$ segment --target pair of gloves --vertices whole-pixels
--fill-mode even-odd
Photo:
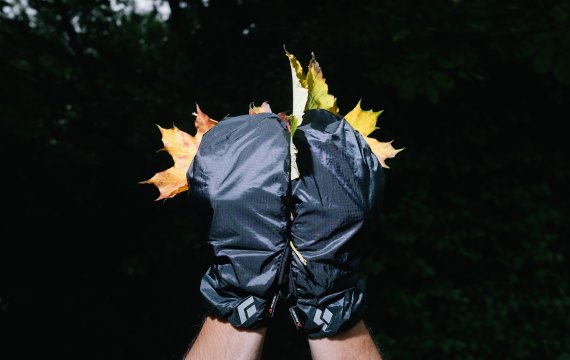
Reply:
[[[213,262],[201,280],[200,291],[210,314],[228,321],[237,328],[256,328],[268,325],[280,302],[287,300],[294,325],[312,338],[329,337],[352,327],[361,319],[366,307],[364,282],[358,275],[359,257],[358,245],[366,234],[366,225],[381,207],[385,178],[383,167],[361,135],[343,118],[325,110],[317,109],[305,111],[302,125],[295,130],[293,141],[297,149],[296,162],[300,176],[291,181],[290,133],[285,122],[272,112],[226,118],[205,133],[187,173],[190,197],[193,202],[202,203],[210,221],[209,242],[213,249]]]

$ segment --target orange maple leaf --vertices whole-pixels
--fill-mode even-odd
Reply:
[[[157,125],[162,135],[162,141],[165,147],[159,151],[167,151],[172,157],[174,161],[174,166],[166,170],[157,173],[151,178],[145,181],[139,182],[142,184],[153,184],[159,189],[160,195],[156,200],[171,198],[180,193],[189,189],[188,188],[186,173],[197,151],[203,135],[207,131],[218,123],[202,112],[197,103],[196,106],[196,113],[192,113],[196,116],[195,125],[197,131],[194,136],[180,130],[175,125],[170,129],[166,129]]]

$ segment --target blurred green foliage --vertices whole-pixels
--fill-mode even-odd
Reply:
[[[374,237],[366,243],[362,269],[369,288],[368,322],[387,359],[570,359],[570,303],[568,223],[568,167],[563,153],[568,136],[560,128],[570,109],[570,1],[335,1],[208,1],[167,1],[172,13],[163,21],[156,12],[141,14],[112,9],[110,1],[32,0],[0,2],[0,111],[4,148],[6,227],[17,226],[19,236],[6,242],[0,258],[1,273],[9,275],[0,288],[0,323],[8,324],[8,334],[26,339],[42,338],[45,354],[98,359],[179,359],[199,325],[198,283],[208,263],[207,230],[183,195],[163,203],[154,203],[156,190],[136,183],[171,165],[167,155],[153,152],[162,147],[156,124],[192,131],[195,101],[214,119],[246,113],[248,104],[268,100],[275,112],[291,110],[290,74],[282,44],[305,64],[313,50],[324,71],[331,93],[338,97],[341,113],[346,113],[363,97],[363,108],[385,109],[372,136],[407,149],[388,161],[386,196]],[[307,358],[306,348],[296,342],[290,325],[270,334],[265,357],[278,358],[288,351]],[[132,2],[117,0],[115,6],[133,6]],[[0,351],[19,350],[14,342]]]

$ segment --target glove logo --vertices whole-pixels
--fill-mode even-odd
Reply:
[[[332,319],[332,312],[325,308],[324,312],[319,309],[316,309],[316,311],[314,319],[313,319],[316,324],[320,326],[320,325],[324,325],[322,327],[323,332],[324,330],[325,332]]]
[[[279,293],[274,296],[270,305],[267,310],[270,316],[273,317],[275,310],[276,304],[278,300],[279,296]]]
[[[292,306],[294,307],[289,308],[290,313],[297,330],[300,330],[303,326],[303,325],[300,320],[295,309],[299,307],[295,306]]]
[[[253,296],[250,296],[237,307],[240,320],[242,324],[244,323],[252,316],[257,312],[257,309],[254,302]]]

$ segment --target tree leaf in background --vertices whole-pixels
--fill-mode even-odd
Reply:
[[[439,89],[446,90],[450,90],[454,88],[455,84],[455,80],[446,74],[441,72],[435,72],[432,74],[432,78],[435,84]]]
[[[427,81],[425,84],[425,94],[427,98],[431,103],[435,105],[439,102],[439,93],[438,91],[432,83],[431,81]]]
[[[558,57],[556,62],[553,68],[553,74],[556,80],[562,83],[570,83],[570,53],[565,53],[567,54],[562,54]]]
[[[533,64],[538,73],[543,74],[549,71],[552,65],[553,59],[555,55],[555,48],[549,45],[547,45],[541,49],[533,56],[532,61]]]

